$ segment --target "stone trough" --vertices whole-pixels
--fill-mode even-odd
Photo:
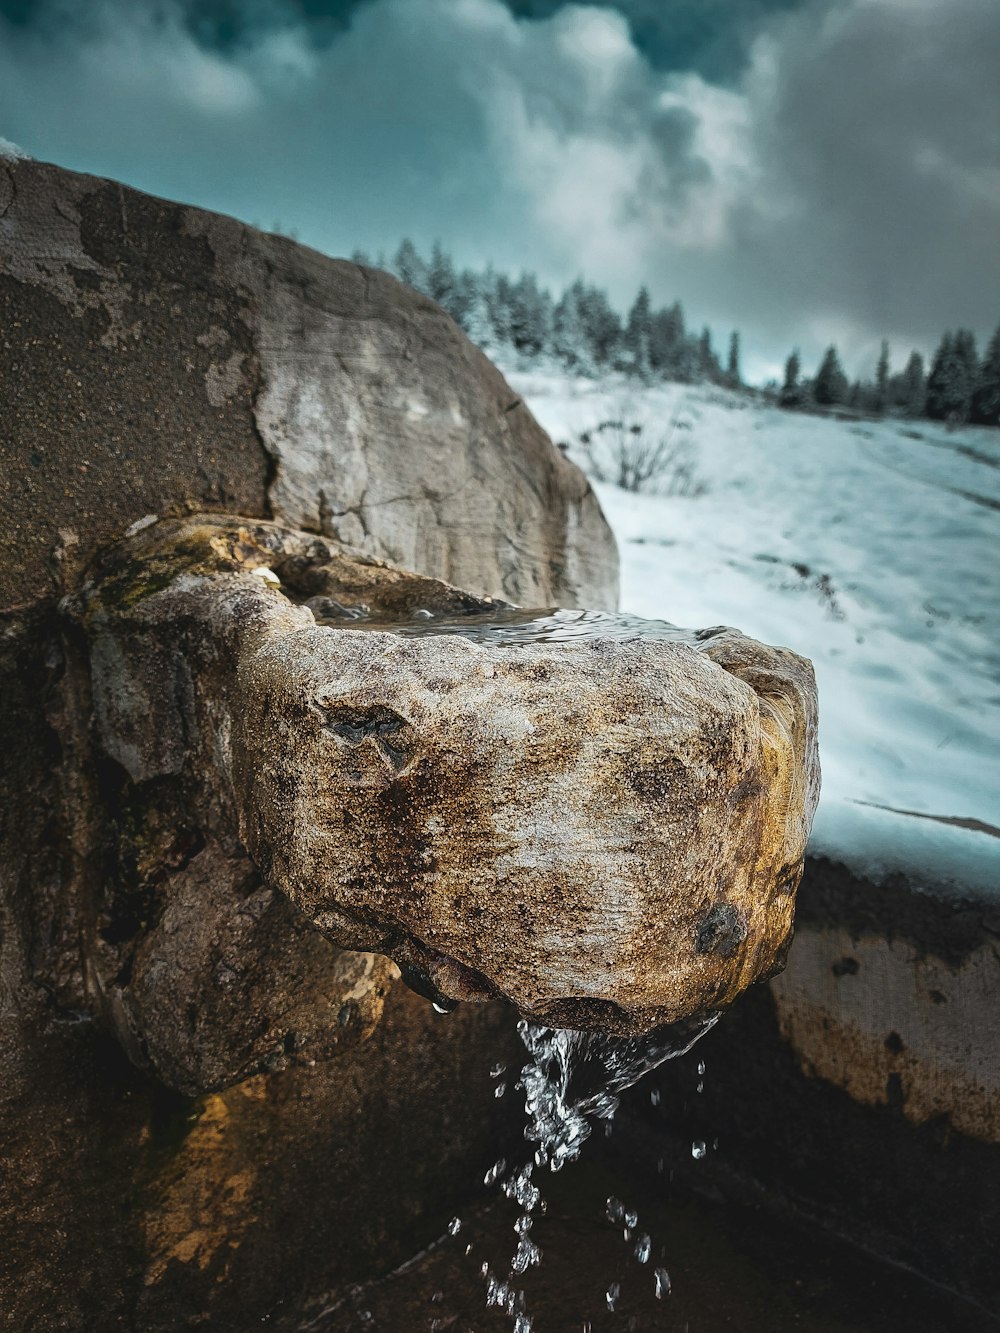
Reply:
[[[142,857],[150,828],[184,805],[184,823],[206,841],[238,837],[263,880],[286,895],[300,915],[340,947],[390,957],[413,987],[446,1008],[460,1001],[508,1000],[523,1016],[548,1024],[633,1035],[723,1009],[747,986],[779,969],[790,938],[794,899],[818,787],[814,684],[809,664],[786,650],[768,649],[729,629],[690,633],[612,616],[524,615],[513,608],[386,565],[323,539],[271,524],[198,517],[150,524],[103,553],[78,597],[63,603],[86,639],[98,743],[138,790],[159,782],[170,795],[149,808],[118,859],[129,865]],[[130,1048],[154,1049],[178,990],[163,948],[133,943],[144,963],[120,988],[121,957],[103,970]],[[184,977],[191,984],[190,942],[177,936]],[[154,967],[165,1013],[157,1014],[150,969]],[[383,972],[373,964],[367,986],[380,986]],[[149,863],[144,873],[152,880],[169,869]],[[366,990],[347,973],[353,1001]]]

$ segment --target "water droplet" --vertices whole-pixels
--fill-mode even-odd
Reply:
[[[465,1255],[468,1256],[471,1254],[473,1247],[473,1243],[469,1242],[466,1246],[465,1251]]]
[[[662,1174],[664,1170],[664,1160],[662,1157],[658,1159],[657,1166],[657,1170],[658,1174]]]
[[[605,1215],[610,1222],[617,1223],[623,1219],[624,1215],[624,1206],[615,1196],[611,1196],[606,1200]]]
[[[698,1062],[697,1067],[697,1072],[699,1076],[704,1076],[706,1069],[706,1063],[703,1059]]]
[[[432,1002],[433,1009],[439,1014],[445,1015],[454,1011],[455,1005],[447,1003],[441,1003],[436,1000]]]
[[[498,1083],[494,1091],[494,1098],[499,1099],[505,1095],[507,1088],[506,1083],[502,1082]]]
[[[522,1235],[520,1239],[512,1261],[512,1271],[519,1274],[524,1273],[529,1266],[536,1266],[540,1263],[542,1255],[540,1248],[525,1235]]]
[[[502,1063],[497,1063],[491,1067],[490,1076],[494,1079],[499,1078],[506,1070],[506,1065]]]
[[[632,1231],[628,1228],[623,1228],[623,1240],[627,1243],[631,1240],[632,1236]]]
[[[666,1269],[662,1267],[659,1267],[654,1270],[654,1286],[655,1294],[657,1299],[662,1299],[670,1293],[671,1289],[671,1283],[669,1275]]]
[[[655,1088],[650,1091],[650,1103],[655,1107],[660,1105],[661,1099],[661,1094],[660,1090]]]
[[[448,1233],[453,1236],[458,1234],[462,1225],[461,1219],[457,1216],[452,1218],[447,1227]]]
[[[702,1160],[706,1155],[707,1150],[705,1142],[700,1140],[692,1141],[691,1150],[692,1157],[696,1160]]]
[[[489,1186],[495,1184],[506,1168],[506,1160],[502,1158],[486,1171],[483,1180],[484,1185]]]
[[[360,1321],[366,1323],[372,1321],[372,1313],[367,1310],[359,1310],[358,1315]]]
[[[644,1264],[649,1260],[651,1252],[651,1237],[647,1234],[643,1234],[639,1239],[635,1248],[634,1254],[636,1259],[639,1263]]]
[[[434,618],[432,612],[423,608],[417,608],[412,613],[412,619],[420,621],[432,620]]]
[[[611,1284],[606,1292],[606,1299],[608,1310],[613,1312],[620,1297],[620,1284],[616,1282]]]
[[[430,1300],[434,1303],[439,1303],[443,1300],[444,1296],[444,1291],[438,1290],[433,1293]]]
[[[700,1080],[696,1086],[696,1093],[700,1094],[703,1093],[704,1087],[704,1080]]]
[[[533,1324],[530,1316],[524,1313],[519,1313],[515,1320],[513,1328],[513,1333],[532,1333]]]

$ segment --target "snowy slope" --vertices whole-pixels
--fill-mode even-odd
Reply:
[[[814,659],[819,681],[824,792],[811,847],[875,876],[903,869],[918,883],[1000,892],[1000,430],[967,429],[951,433],[929,422],[841,422],[773,409],[712,388],[674,385],[646,389],[536,373],[513,373],[509,379],[556,441],[575,442],[580,432],[612,417],[644,423],[644,434],[671,428],[705,492],[693,495],[632,495],[606,483],[596,485],[622,556],[622,610],[691,627],[731,624],[767,642],[786,645]]]

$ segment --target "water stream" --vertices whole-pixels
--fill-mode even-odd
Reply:
[[[577,1158],[598,1121],[609,1131],[622,1093],[667,1060],[685,1053],[719,1018],[715,1013],[659,1029],[641,1038],[618,1039],[602,1033],[548,1028],[522,1020],[517,1027],[528,1056],[513,1087],[524,1095],[526,1121],[524,1136],[530,1147],[528,1159],[511,1164],[501,1158],[487,1170],[483,1184],[497,1188],[518,1207],[511,1258],[499,1267],[486,1261],[480,1264],[487,1305],[507,1313],[515,1333],[532,1333],[534,1324],[520,1279],[542,1260],[542,1251],[531,1235],[534,1222],[547,1208],[535,1174],[546,1169],[555,1173]],[[318,623],[346,630],[390,632],[405,637],[460,636],[480,644],[500,646],[608,640],[620,643],[654,640],[700,647],[720,633],[719,628],[694,631],[630,615],[585,611],[497,608],[485,612],[437,614],[419,607],[406,618],[388,617],[363,606],[345,606],[325,596],[307,602]],[[640,1228],[637,1212],[613,1197],[606,1200],[604,1217],[620,1229],[636,1264],[649,1266],[654,1250],[652,1237]],[[656,1298],[668,1296],[672,1284],[666,1267],[646,1268]],[[621,1293],[621,1282],[611,1281],[604,1296],[609,1310],[614,1312]],[[507,1095],[506,1069],[494,1068],[495,1097]],[[454,1004],[439,996],[434,1008],[446,1013]],[[461,1219],[454,1219],[448,1231],[455,1237],[461,1232]]]
[[[505,1270],[484,1262],[479,1269],[486,1285],[486,1305],[502,1309],[512,1320],[514,1333],[531,1333],[534,1326],[519,1279],[542,1260],[542,1252],[530,1235],[535,1218],[545,1212],[546,1203],[535,1177],[536,1170],[558,1171],[577,1158],[598,1121],[610,1127],[622,1093],[667,1060],[685,1053],[719,1019],[716,1013],[658,1030],[642,1038],[619,1039],[600,1033],[547,1028],[522,1020],[517,1027],[528,1056],[515,1086],[524,1094],[527,1121],[523,1136],[533,1148],[528,1161],[511,1166],[501,1158],[485,1173],[484,1184],[497,1187],[520,1208],[514,1227],[516,1242]],[[647,1265],[654,1250],[650,1235],[640,1230],[638,1214],[614,1197],[607,1199],[605,1217],[620,1227],[638,1265]],[[671,1291],[668,1270],[655,1266],[651,1275],[655,1296],[661,1300]],[[620,1282],[611,1282],[606,1292],[607,1309],[614,1310],[620,1295]],[[491,1073],[499,1081],[506,1071],[498,1066]],[[496,1082],[497,1095],[504,1095],[506,1083]]]

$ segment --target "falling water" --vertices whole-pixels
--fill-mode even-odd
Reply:
[[[529,1162],[510,1168],[502,1158],[487,1170],[483,1183],[498,1186],[520,1209],[514,1228],[517,1239],[506,1271],[498,1271],[488,1263],[481,1264],[488,1305],[504,1310],[512,1320],[514,1333],[531,1333],[533,1322],[517,1279],[542,1260],[542,1252],[530,1235],[535,1219],[547,1206],[533,1175],[541,1168],[556,1172],[577,1158],[598,1120],[610,1125],[624,1091],[667,1060],[685,1053],[718,1019],[717,1013],[662,1028],[642,1038],[619,1039],[600,1033],[547,1028],[522,1020],[517,1028],[529,1056],[515,1086],[524,1093],[527,1122],[523,1136],[534,1147]],[[638,1230],[638,1215],[613,1198],[607,1201],[607,1219],[621,1226],[636,1262],[645,1266],[653,1252],[651,1236]],[[666,1269],[657,1267],[652,1274],[655,1295],[662,1300],[671,1287]],[[608,1309],[614,1311],[620,1295],[620,1283],[614,1281],[605,1292]],[[496,1065],[490,1073],[497,1080],[507,1071]],[[502,1096],[507,1085],[498,1082],[495,1095]]]

